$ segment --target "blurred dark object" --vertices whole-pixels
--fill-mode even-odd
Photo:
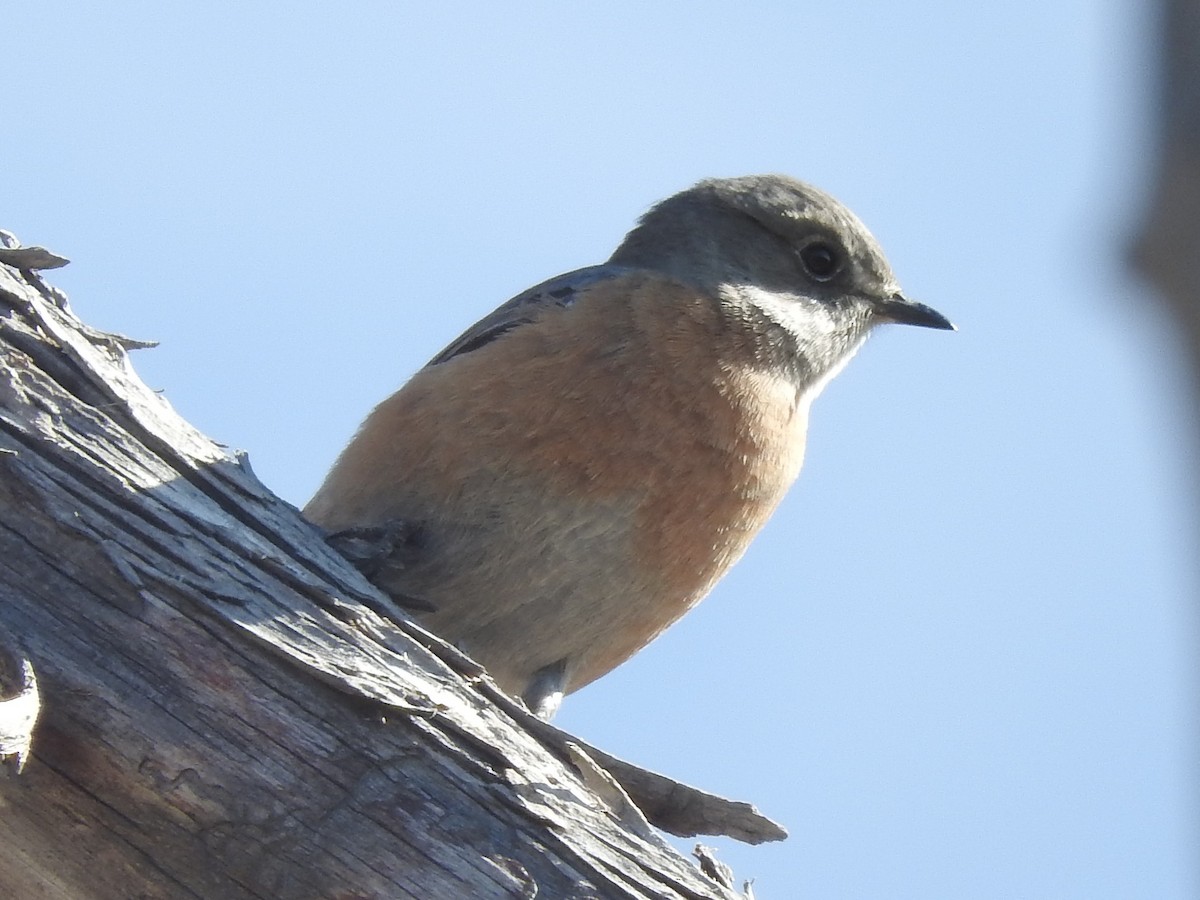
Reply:
[[[1184,327],[1194,387],[1200,386],[1200,0],[1167,0],[1160,6],[1159,45],[1158,123],[1159,139],[1157,167],[1150,193],[1150,204],[1133,246],[1133,263],[1158,288],[1177,321]]]

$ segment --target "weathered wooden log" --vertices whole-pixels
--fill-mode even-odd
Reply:
[[[785,833],[746,804],[732,803],[614,759],[533,718],[465,657],[411,622],[235,458],[191,427],[134,375],[126,351],[140,343],[85,327],[35,271],[64,261],[37,248],[19,248],[4,234],[0,257],[0,642],[7,662],[0,677],[0,753],[26,762],[23,775],[0,779],[0,897],[128,898],[133,897],[275,898],[736,897],[669,846],[644,818],[678,834],[726,833],[751,841],[780,839]]]

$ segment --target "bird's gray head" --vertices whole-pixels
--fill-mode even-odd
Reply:
[[[873,325],[886,321],[948,329],[955,327],[932,308],[905,298],[878,243],[858,218],[828,193],[781,174],[706,180],[657,204],[646,213],[612,256],[611,263],[655,270],[700,287],[722,300],[723,309],[763,336],[765,353],[797,356],[808,378],[819,377],[855,349]]]

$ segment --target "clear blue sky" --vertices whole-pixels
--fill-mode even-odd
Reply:
[[[1184,898],[1197,896],[1196,606],[1193,399],[1184,396],[1174,337],[1153,296],[1123,269],[1148,177],[1152,24],[1143,3],[1085,2],[451,4],[357,3],[101,4],[43,1],[6,10],[2,226],[74,259],[55,279],[90,323],[163,342],[134,359],[144,378],[213,438],[249,452],[258,475],[284,498],[301,505],[364,414],[469,323],[531,282],[603,258],[648,204],[702,177],[780,170],[817,183],[849,203],[876,232],[908,292],[955,318],[959,334],[893,328],[879,332],[816,405],[808,463],[797,487],[742,563],[694,613],[631,663],[567,701],[560,724],[619,755],[759,806],[792,829],[788,842],[754,849],[718,841],[722,857],[765,898]]]

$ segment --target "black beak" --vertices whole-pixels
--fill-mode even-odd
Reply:
[[[876,301],[874,308],[877,315],[886,320],[901,324],[906,324],[945,330],[956,330],[956,326],[940,313],[925,304],[910,300],[897,292],[889,298]]]

